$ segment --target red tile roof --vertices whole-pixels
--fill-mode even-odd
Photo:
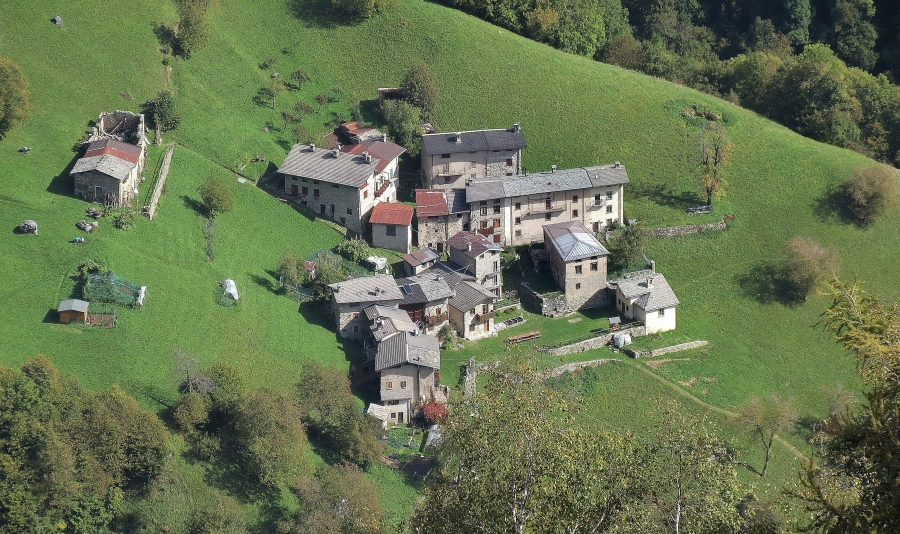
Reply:
[[[341,129],[351,136],[354,136],[377,129],[375,127],[365,126],[360,125],[357,121],[352,121],[350,122],[346,122],[341,124]]]
[[[365,152],[369,152],[372,157],[377,160],[376,172],[382,172],[393,160],[397,158],[406,151],[406,149],[389,141],[377,141],[366,146],[362,144],[348,145],[341,148],[342,152],[350,153],[356,155],[361,155]]]
[[[445,216],[449,214],[447,201],[444,190],[435,189],[429,190],[416,190],[416,209],[418,217],[424,217]]]
[[[411,224],[414,208],[405,204],[381,202],[374,207],[369,222],[373,224],[386,224],[407,226]]]
[[[464,254],[474,259],[488,250],[502,250],[501,246],[493,242],[489,237],[480,234],[467,231],[461,231],[450,237],[446,244],[450,247],[459,250]],[[468,248],[471,244],[471,249]]]
[[[134,164],[138,163],[141,152],[141,147],[107,138],[105,138],[94,142],[89,145],[83,158],[105,155],[110,155]]]

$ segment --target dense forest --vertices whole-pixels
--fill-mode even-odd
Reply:
[[[768,3],[751,0],[501,0],[486,2],[471,0],[441,0],[445,3],[515,32],[564,50],[680,83],[726,99],[767,116],[810,138],[855,150],[883,162],[900,165],[900,96],[895,77],[900,70],[900,39],[896,30],[900,21],[900,5],[890,0],[776,0]]]

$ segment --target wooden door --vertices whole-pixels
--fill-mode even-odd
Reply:
[[[298,185],[294,184],[291,187],[291,195],[295,197],[298,196]]]
[[[398,412],[397,416],[398,418],[398,424],[403,424],[404,422],[404,413],[402,412]]]
[[[489,332],[489,320],[485,320],[483,323],[484,332]]]

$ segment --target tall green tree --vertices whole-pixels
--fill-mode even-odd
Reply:
[[[421,110],[422,115],[425,120],[430,120],[436,106],[438,97],[438,91],[436,81],[434,76],[430,69],[423,62],[415,65],[405,74],[400,86],[403,90],[405,100]]]
[[[9,130],[23,124],[30,114],[32,107],[28,85],[28,81],[18,64],[8,58],[0,56],[0,139],[3,139]]]
[[[231,192],[224,180],[219,177],[211,174],[207,179],[198,189],[203,204],[207,211],[208,217],[214,217],[218,214],[225,213],[231,210],[233,206],[233,200]]]
[[[181,116],[177,109],[173,93],[168,90],[163,90],[158,94],[151,107],[152,118],[157,130],[157,143],[161,142],[164,133],[174,130],[179,126],[181,120]]]
[[[878,56],[874,49],[878,35],[874,26],[875,6],[872,0],[834,0],[831,8],[833,40],[833,47],[838,56],[848,64],[868,70],[874,66]]]
[[[387,100],[381,103],[381,112],[391,137],[397,143],[407,149],[408,153],[413,156],[417,156],[421,145],[421,134],[423,117],[420,109],[405,101],[399,100]]]
[[[193,53],[205,47],[209,37],[209,30],[204,3],[200,0],[184,0],[179,10],[180,19],[177,27],[175,44],[178,52],[186,58],[190,58]]]
[[[717,120],[703,126],[698,139],[698,161],[700,172],[699,184],[700,192],[700,198],[706,201],[707,206],[711,205],[713,200],[725,197],[725,187],[727,183],[724,178],[727,168],[731,163],[731,158],[735,145],[729,138],[722,120]]]

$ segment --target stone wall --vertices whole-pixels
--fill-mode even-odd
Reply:
[[[583,362],[576,362],[567,364],[553,368],[543,373],[542,378],[557,377],[567,372],[574,372],[589,367],[599,366],[606,363],[622,361],[615,359],[600,359],[596,360],[592,360]]]
[[[557,317],[571,314],[580,309],[588,309],[608,306],[612,301],[609,289],[602,289],[598,291],[588,300],[574,303],[570,303],[564,293],[557,292],[546,294],[537,293],[523,282],[520,294],[521,300],[529,305],[534,309],[538,309],[544,317]]]
[[[605,347],[616,334],[627,333],[634,337],[638,337],[646,335],[646,328],[643,326],[634,326],[636,327],[625,328],[607,333],[587,340],[560,347],[549,349],[538,349],[543,353],[556,356],[560,356]]]
[[[636,351],[629,349],[623,349],[623,352],[634,358],[651,357],[655,357],[670,353],[693,349],[707,345],[708,341],[698,341],[688,342],[672,346],[646,351]]]
[[[662,237],[666,238],[699,233],[700,232],[712,230],[725,230],[727,226],[724,220],[719,222],[713,223],[690,225],[684,225],[651,229],[651,233],[653,237]]]

